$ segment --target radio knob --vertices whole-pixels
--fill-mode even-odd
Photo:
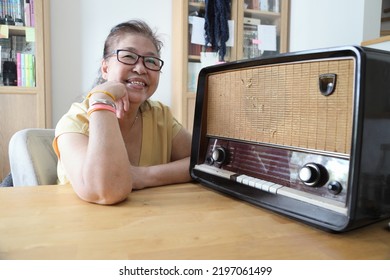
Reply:
[[[214,149],[212,153],[212,158],[216,163],[221,164],[226,160],[227,154],[225,149],[221,147],[217,147],[219,148]]]
[[[326,171],[324,172],[321,167],[320,165],[313,163],[308,163],[300,169],[299,174],[298,174],[300,179],[305,185],[310,186],[314,186],[318,185],[321,181],[323,181]]]
[[[342,186],[340,182],[336,181],[333,181],[328,184],[328,189],[331,193],[335,195],[339,194],[342,190]]]

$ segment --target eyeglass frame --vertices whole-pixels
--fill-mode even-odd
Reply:
[[[123,64],[128,65],[134,65],[138,63],[140,57],[141,59],[142,57],[142,62],[145,68],[152,71],[161,71],[162,68],[164,64],[164,61],[158,57],[152,56],[147,55],[147,56],[140,55],[136,53],[133,51],[125,49],[115,49],[111,54],[106,56],[106,58],[107,58],[113,55],[116,55],[117,61]],[[132,64],[126,63],[120,60],[118,55],[120,51],[124,51],[132,53],[136,55],[137,57],[136,61]],[[145,65],[145,62],[144,58],[151,58],[159,60],[161,63],[161,65],[159,69],[152,69]]]

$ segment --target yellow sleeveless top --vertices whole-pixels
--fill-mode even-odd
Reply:
[[[172,141],[182,127],[182,126],[173,116],[169,107],[157,101],[146,100],[140,107],[143,125],[142,132],[142,145],[140,157],[139,166],[151,166],[170,162],[171,157]],[[58,122],[55,131],[55,138],[53,142],[53,147],[59,159],[57,168],[58,180],[59,184],[64,184],[69,183],[61,163],[61,159],[57,144],[57,137],[65,133],[80,133],[89,136],[89,120],[87,114],[89,104],[87,99],[80,103],[73,103],[70,109]]]

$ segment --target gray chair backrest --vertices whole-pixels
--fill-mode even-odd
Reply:
[[[11,138],[9,144],[9,158],[12,177],[14,186],[25,186],[48,185],[57,184],[57,157],[53,149],[52,144],[54,137],[54,129],[44,129],[30,128],[17,131]]]

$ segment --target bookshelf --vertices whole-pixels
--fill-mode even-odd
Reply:
[[[229,17],[230,30],[229,43],[226,54],[223,60],[224,62],[268,56],[288,51],[288,38],[289,10],[290,0],[231,0]],[[192,131],[196,92],[197,76],[202,67],[212,64],[209,59],[204,59],[204,53],[210,53],[210,47],[202,45],[198,35],[193,32],[202,32],[198,21],[205,15],[205,0],[173,0],[173,35],[173,85],[172,108],[175,115],[188,130]],[[214,63],[221,63],[215,59]]]
[[[381,25],[380,36],[389,36],[390,34],[390,0],[382,0],[381,6],[382,10],[381,17]]]
[[[9,172],[8,149],[8,144],[11,137],[16,131],[26,128],[34,127],[41,128],[48,128],[52,127],[51,120],[50,66],[50,30],[49,25],[50,13],[49,0],[0,0],[0,32],[1,58],[0,92],[0,180],[6,176]],[[31,60],[29,69],[31,82],[18,85],[18,78],[17,63],[18,65],[17,53],[28,55]],[[26,5],[31,7],[25,10]]]

